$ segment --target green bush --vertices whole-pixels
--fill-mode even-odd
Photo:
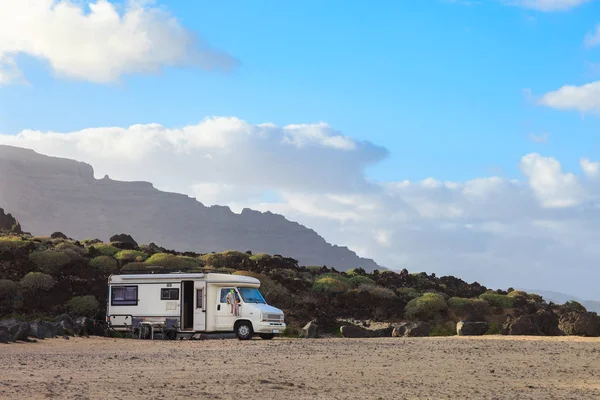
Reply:
[[[587,310],[582,304],[576,301],[568,301],[563,304],[560,308],[562,312],[569,312],[573,311],[582,312],[586,312]]]
[[[94,296],[90,295],[80,296],[71,298],[68,302],[67,306],[70,311],[76,315],[90,317],[94,317],[97,312],[98,312],[100,305],[98,301]]]
[[[507,295],[509,297],[519,297],[519,296],[527,298],[528,296],[528,294],[526,292],[518,290],[512,290],[514,291],[510,291]]]
[[[118,269],[117,261],[113,258],[108,256],[98,256],[89,261],[89,265],[94,268],[101,271],[109,273],[114,272]]]
[[[490,306],[494,307],[507,308],[513,308],[515,303],[515,297],[493,293],[484,293],[479,296],[479,298],[488,302]]]
[[[64,252],[51,250],[43,250],[41,251],[37,251],[30,253],[29,258],[35,265],[38,269],[45,273],[54,274],[60,271],[60,269],[70,262],[70,257],[66,254]]]
[[[124,265],[121,269],[122,272],[133,271],[140,271],[149,270],[147,271],[164,269],[164,267],[160,266],[150,265],[143,262],[132,262]]]
[[[487,335],[496,335],[501,334],[501,328],[499,324],[495,322],[490,322],[489,325],[488,331],[484,334]]]
[[[370,293],[374,298],[382,300],[383,299],[392,299],[397,297],[393,290],[375,285],[376,284],[361,284],[358,289],[361,291],[365,291]]]
[[[90,247],[92,247],[102,255],[107,256],[113,256],[121,250],[109,244],[99,243],[96,244],[94,244]]]
[[[18,236],[0,236],[0,253],[5,252],[13,252],[19,249],[27,246],[30,243]]]
[[[199,258],[203,263],[205,265],[211,266],[215,268],[225,268],[240,269],[245,262],[250,259],[250,255],[237,251],[230,250],[225,252],[205,254]]]
[[[420,292],[416,289],[412,288],[407,288],[403,287],[397,289],[396,292],[400,297],[411,300],[421,296],[423,294]]]
[[[354,288],[357,288],[362,285],[376,285],[376,283],[371,279],[367,277],[358,275],[357,276],[353,276],[347,280],[349,285],[350,286]]]
[[[252,255],[249,257],[251,261],[259,262],[263,260],[266,260],[271,258],[271,255],[270,255],[266,253],[257,253],[259,254]]]
[[[148,257],[146,253],[136,250],[123,250],[117,253],[116,253],[114,257],[119,260],[125,263],[132,262],[141,262],[145,261]]]
[[[347,284],[344,281],[328,276],[324,277],[320,277],[316,279],[311,289],[312,291],[329,295],[338,294],[346,292],[348,288]]]
[[[29,293],[36,293],[41,292],[48,291],[53,288],[56,282],[52,276],[39,272],[30,272],[21,279],[20,284],[23,290]]]
[[[431,327],[429,336],[456,336],[456,324],[452,322],[448,321],[449,322],[442,322],[436,323]]]
[[[351,276],[364,276],[366,275],[366,271],[362,268],[351,268],[353,269],[349,269],[346,273]]]
[[[19,298],[19,285],[15,282],[10,280],[4,279],[0,279],[0,315],[10,314],[20,305]]]
[[[166,253],[156,253],[150,257],[145,261],[146,265],[161,266],[168,269],[172,269],[187,270],[199,267],[201,266],[200,260],[191,257],[181,256],[177,256],[172,254]]]
[[[86,250],[82,247],[76,245],[72,243],[65,242],[58,244],[54,249],[62,251],[66,250],[74,252],[80,255],[81,255],[85,254]]]
[[[408,319],[416,319],[425,321],[432,320],[439,316],[441,312],[445,311],[448,307],[444,298],[442,295],[434,293],[425,293],[425,294],[408,302],[405,308],[405,314]]]
[[[457,316],[463,317],[466,316],[484,316],[489,315],[491,311],[489,303],[485,300],[468,298],[453,297],[448,300],[448,304],[449,308],[453,310]]]

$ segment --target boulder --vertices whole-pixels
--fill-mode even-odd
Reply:
[[[354,325],[345,325],[340,327],[340,331],[342,335],[342,337],[347,338],[367,338],[372,336],[372,333],[368,330],[364,328]]]
[[[73,322],[73,333],[78,336],[87,336],[92,333],[94,329],[94,325],[92,321],[86,317],[77,317]]]
[[[308,322],[302,329],[299,335],[300,338],[318,338],[318,325],[315,320]]]
[[[60,232],[55,232],[51,234],[51,238],[54,239],[60,239],[67,240],[68,238],[64,233]]]
[[[503,325],[502,329],[502,333],[506,335],[521,335],[544,336],[558,336],[563,334],[558,327],[558,316],[551,311],[543,309],[531,314],[525,314],[514,318],[509,316]]]
[[[0,326],[0,343],[8,343],[9,341],[9,337],[8,328],[3,326]]]
[[[128,249],[132,250],[138,248],[138,243],[134,240],[132,236],[127,234],[122,233],[122,234],[113,235],[109,240],[113,246],[124,249]]]
[[[596,314],[596,313],[576,311],[563,313],[559,320],[559,329],[566,335],[572,335],[594,337],[600,336],[600,320]]]
[[[56,327],[52,323],[45,321],[35,321],[30,324],[29,335],[34,338],[39,339],[54,338],[56,335]]]
[[[422,337],[429,336],[430,330],[430,325],[425,322],[418,321],[416,322],[408,322],[402,323],[394,327],[392,333],[392,337]]]
[[[26,322],[22,322],[14,325],[8,328],[8,336],[10,342],[23,341],[27,341],[29,336],[30,324]]]
[[[487,332],[489,328],[489,324],[486,322],[463,321],[459,321],[456,327],[456,331],[458,336],[479,336],[483,335]]]
[[[375,329],[371,331],[371,336],[376,337],[391,337],[394,327],[392,326],[386,327],[388,328]]]
[[[68,314],[63,314],[56,318],[56,322],[54,325],[56,329],[56,335],[74,334],[74,326],[73,322],[71,318]]]

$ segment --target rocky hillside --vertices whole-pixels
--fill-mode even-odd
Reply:
[[[438,277],[433,274],[373,270],[371,273],[357,267],[341,273],[333,268],[300,266],[294,258],[233,251],[213,253],[177,252],[152,244],[140,244],[127,234],[113,235],[107,244],[96,240],[73,240],[57,232],[48,237],[37,237],[26,234],[0,233],[0,320],[5,319],[5,335],[16,338],[41,329],[47,332],[82,331],[90,320],[104,321],[107,275],[120,272],[213,271],[257,277],[261,282],[261,290],[269,303],[284,310],[288,327],[286,335],[308,337],[332,334],[348,337],[469,335],[497,334],[516,335],[600,335],[600,319],[596,313],[589,312],[580,304],[573,301],[560,305],[545,301],[541,296],[509,288],[495,290],[451,276]],[[58,317],[55,321],[42,327],[41,321]],[[34,319],[38,321],[29,325],[18,321]]]
[[[192,198],[184,195],[159,191],[147,182],[125,182],[112,180],[107,177],[97,180],[90,165],[72,160],[45,156],[31,150],[0,145],[0,204],[18,216],[22,225],[35,235],[48,235],[57,229],[72,237],[108,239],[114,232],[128,232],[144,243],[156,242],[175,250],[204,252],[234,250],[283,254],[294,258],[304,265],[325,265],[341,269],[360,267],[368,271],[383,269],[370,259],[361,258],[347,248],[329,244],[314,231],[270,212],[263,213],[246,209],[238,216],[227,207],[207,207]]]

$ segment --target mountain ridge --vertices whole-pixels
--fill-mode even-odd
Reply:
[[[329,243],[314,230],[278,214],[245,208],[237,215],[227,206],[207,206],[185,194],[159,190],[149,181],[116,181],[107,176],[95,179],[93,165],[68,158],[48,156],[26,148],[0,145],[0,205],[18,217],[24,229],[38,235],[48,235],[58,229],[73,237],[107,238],[116,233],[126,232],[143,241],[155,241],[162,246],[181,251],[194,251],[207,252],[233,250],[285,254],[305,265],[324,265],[342,270],[359,267],[369,271],[386,268],[377,264],[374,260],[360,257],[347,247]]]

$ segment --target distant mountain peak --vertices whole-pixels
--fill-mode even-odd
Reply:
[[[301,265],[325,265],[341,270],[360,267],[366,270],[385,269],[370,259],[362,258],[345,246],[332,245],[313,230],[269,211],[259,211],[245,208],[237,215],[227,206],[215,205],[208,207],[188,195],[157,190],[152,183],[143,181],[128,182],[112,180],[107,174],[101,179],[95,179],[93,167],[86,163],[65,158],[45,156],[29,149],[0,145],[0,205],[11,211],[32,234],[47,235],[59,230],[70,237],[107,239],[115,233],[125,232],[146,243],[154,242],[173,250],[204,252],[232,250],[246,251],[250,250],[256,253],[283,254],[298,260]]]

